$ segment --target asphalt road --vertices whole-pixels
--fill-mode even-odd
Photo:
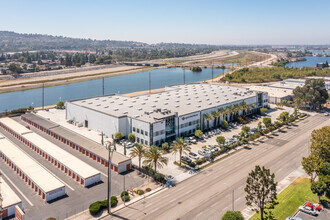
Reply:
[[[278,182],[283,179],[289,174],[301,166],[301,158],[308,154],[308,142],[312,130],[326,125],[330,125],[330,121],[327,117],[320,115],[316,115],[303,121],[281,133],[276,134],[253,146],[249,149],[245,149],[218,162],[192,177],[172,188],[164,190],[150,197],[146,198],[115,212],[113,216],[108,216],[102,219],[190,219],[219,219],[227,210],[231,210],[233,205],[232,201],[234,200],[234,210],[243,210],[245,207],[245,194],[244,190],[246,178],[249,172],[257,165],[262,165],[274,172]]]

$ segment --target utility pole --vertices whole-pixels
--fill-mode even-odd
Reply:
[[[125,207],[126,197],[125,191],[126,193],[125,186],[125,175],[123,175],[123,183],[124,191],[123,189],[124,193],[124,205]]]
[[[213,77],[214,79],[213,74],[213,62],[212,65],[212,83],[213,81]]]
[[[183,78],[184,84],[186,84],[185,81],[185,69],[183,67]]]
[[[151,72],[149,72],[149,95],[151,92]]]
[[[41,85],[43,85],[42,88],[42,110],[44,110],[44,83]]]
[[[102,96],[104,96],[104,76],[102,79]]]
[[[108,214],[111,215],[111,166],[112,162],[111,164],[112,155],[114,150],[112,149],[111,148],[111,142],[108,141],[106,144],[106,147],[108,151],[108,187],[107,185],[108,190],[107,194],[108,204]]]

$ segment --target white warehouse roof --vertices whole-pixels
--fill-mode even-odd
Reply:
[[[17,122],[12,119],[7,117],[8,118],[0,118],[0,122],[2,123],[13,130],[17,133],[21,135],[25,134],[26,133],[31,133],[32,131],[24,126],[23,126]]]
[[[61,182],[46,170],[42,167],[33,159],[15,145],[6,139],[0,139],[0,151],[8,158],[34,182],[43,190],[46,192],[48,192],[64,187],[64,184]]]
[[[32,143],[44,152],[51,156],[59,162],[80,176],[84,178],[88,178],[101,173],[100,172],[91,166],[74,156],[56,145],[46,139],[35,133],[29,133],[24,135],[23,136],[23,137]]]
[[[156,93],[132,97],[117,95],[113,95],[97,97],[86,99],[67,101],[70,103],[117,117],[123,117],[128,116],[134,118],[139,118],[142,120],[152,122],[156,121],[161,118],[167,117],[170,115],[174,115],[176,111],[179,116],[222,105],[233,103],[241,102],[249,98],[252,98],[256,96],[257,92],[251,91],[246,88],[215,84],[202,84],[196,83],[192,84],[180,85],[167,87],[165,92]],[[165,116],[155,109],[164,110],[168,112]],[[152,117],[149,116],[152,112]]]
[[[292,96],[293,95],[292,90],[288,89],[277,88],[265,86],[245,86],[245,88],[249,88],[251,90],[265,92],[267,92],[270,97],[274,97],[283,98],[288,96]]]
[[[1,193],[3,201],[2,202],[2,206],[3,208],[10,207],[10,206],[15,205],[22,202],[21,200],[16,194],[2,178],[0,176],[1,188]]]

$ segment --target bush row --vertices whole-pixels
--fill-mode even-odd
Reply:
[[[105,201],[97,201],[93,203],[89,206],[89,211],[91,215],[95,215],[100,211],[105,208],[108,208],[108,200],[103,200]],[[112,196],[111,199],[111,207],[115,207],[117,205],[118,201],[116,196]]]

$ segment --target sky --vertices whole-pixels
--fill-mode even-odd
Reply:
[[[35,33],[83,38],[138,41],[148,43],[170,42],[223,45],[234,44],[244,45],[269,44],[275,45],[306,44],[330,44],[330,0],[224,0],[109,0],[0,0],[0,30],[14,31],[20,33]]]

